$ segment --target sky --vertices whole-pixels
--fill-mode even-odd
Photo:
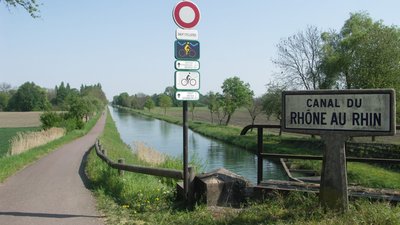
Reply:
[[[46,88],[53,88],[63,81],[78,89],[82,84],[87,85],[100,83],[109,99],[122,92],[151,94],[164,92],[166,86],[174,86],[174,46],[176,26],[172,17],[172,10],[179,0],[123,0],[115,1],[93,0],[40,0],[40,18],[34,19],[21,8],[6,8],[4,1],[0,1],[0,83],[5,82],[17,87],[28,81]],[[337,0],[333,1],[309,0],[252,0],[248,1],[230,0],[193,0],[200,10],[201,14],[200,22],[194,29],[198,30],[200,46],[200,93],[205,94],[210,91],[221,92],[221,85],[225,79],[236,76],[249,85],[257,97],[266,92],[266,84],[274,81],[279,70],[271,60],[277,56],[277,45],[281,40],[306,29],[310,25],[315,26],[325,31],[339,30],[352,12],[366,11],[375,20],[382,20],[385,25],[400,25],[400,0],[377,1],[369,0]]]

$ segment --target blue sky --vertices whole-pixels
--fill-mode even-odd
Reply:
[[[63,80],[78,88],[82,84],[90,84],[101,83],[109,99],[113,96],[125,91],[131,94],[142,92],[147,94],[162,93],[166,86],[174,86],[174,46],[176,26],[172,18],[172,9],[180,1],[174,0],[113,1],[91,0],[82,1],[40,0],[41,19],[33,19],[21,8],[8,8],[0,1],[0,82],[9,83],[16,87],[27,81],[32,81],[43,87],[52,88]],[[239,76],[243,81],[248,82],[257,96],[266,92],[265,85],[274,79],[273,73],[279,70],[270,62],[276,55],[276,45],[282,39],[303,30],[310,24],[324,30],[334,29],[339,30],[351,12],[367,11],[374,20],[382,20],[387,25],[400,25],[400,1],[393,0],[387,1],[338,0],[334,1],[308,0],[261,0],[245,1],[211,0],[194,0],[201,12],[200,24],[195,28],[199,33],[199,40],[201,44],[200,72],[201,76],[201,93],[205,94],[209,91],[217,92],[225,79],[234,76]]]

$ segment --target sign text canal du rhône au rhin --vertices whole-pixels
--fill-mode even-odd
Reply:
[[[283,130],[290,132],[294,132],[314,134],[318,134],[325,131],[332,131],[345,132],[352,136],[361,135],[374,135],[378,136],[383,135],[393,135],[395,131],[395,117],[394,112],[395,108],[394,91],[389,89],[381,90],[354,90],[320,91],[296,91],[283,93]]]

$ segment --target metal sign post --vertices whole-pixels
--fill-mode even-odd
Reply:
[[[291,91],[283,92],[282,96],[283,102],[283,111],[282,130],[286,132],[291,132],[320,135],[325,142],[325,146],[320,187],[320,198],[321,204],[325,207],[342,211],[346,211],[348,207],[348,196],[346,158],[345,151],[345,142],[349,137],[360,136],[387,136],[395,134],[395,91],[391,89],[380,89],[365,90],[330,90],[308,91]]]
[[[176,72],[175,73],[175,79],[176,99],[182,101],[183,105],[183,179],[184,193],[186,201],[190,204],[189,187],[189,183],[188,152],[188,101],[194,101],[199,100],[199,94],[196,90],[200,89],[200,76],[197,70],[199,69],[199,62],[197,61],[200,57],[200,43],[197,41],[198,37],[198,30],[190,30],[197,25],[200,19],[200,12],[197,6],[192,1],[182,1],[177,3],[173,10],[173,17],[174,21],[181,29],[177,29],[176,34],[176,39],[174,46],[174,52],[176,60],[175,65]]]

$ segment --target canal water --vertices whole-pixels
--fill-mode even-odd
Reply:
[[[141,142],[158,151],[171,156],[182,157],[182,151],[183,140],[182,127],[180,126],[156,119],[143,116],[121,109],[110,107],[111,116],[115,122],[122,139],[128,145],[133,146],[135,142]],[[203,136],[189,130],[189,160],[194,157],[204,165],[200,172],[207,172],[222,167],[227,169],[248,179],[254,184],[256,183],[257,171],[256,167],[257,159],[256,155],[251,152],[229,144]],[[264,179],[271,179],[286,180],[287,178],[280,164],[268,160],[264,160]]]

